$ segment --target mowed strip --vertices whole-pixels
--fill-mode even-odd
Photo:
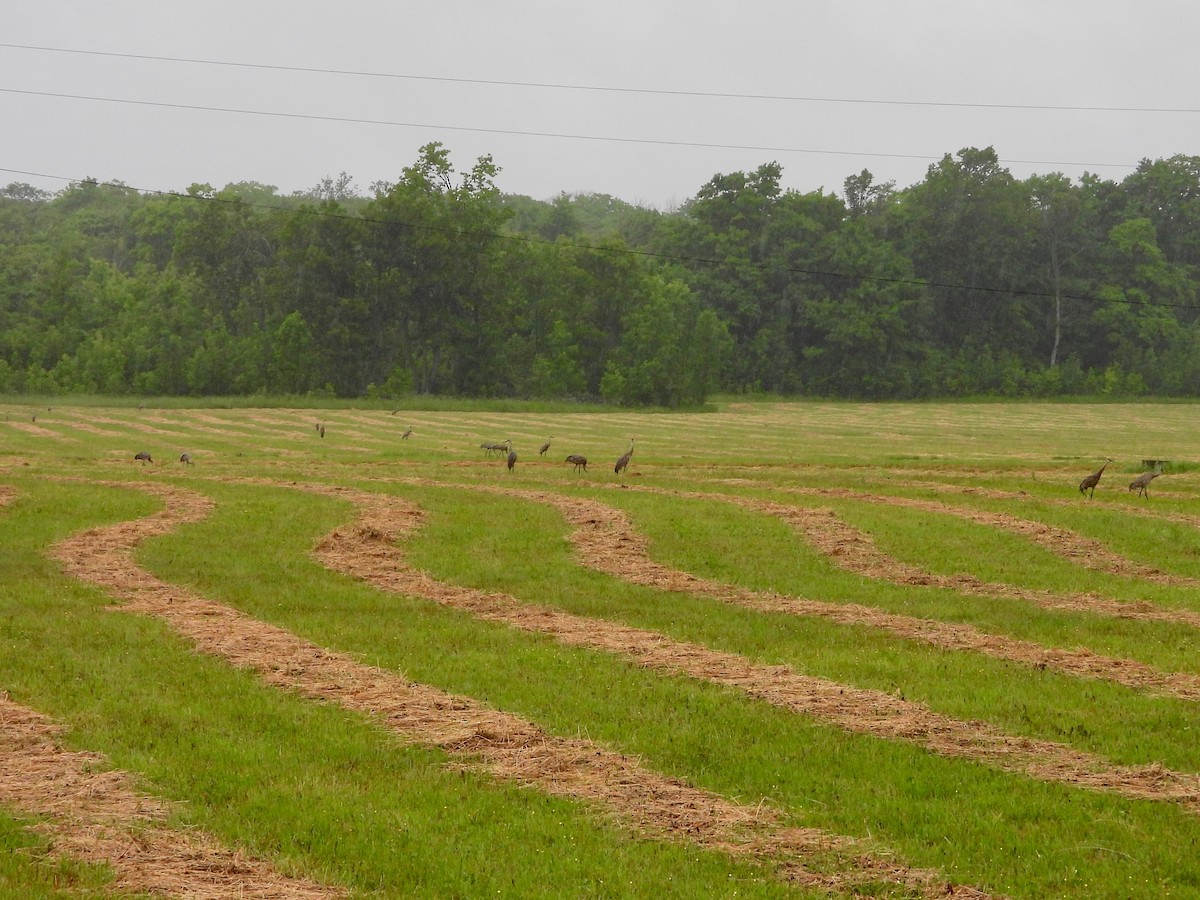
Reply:
[[[858,604],[833,603],[747,589],[701,578],[663,565],[650,559],[646,541],[621,510],[593,500],[548,492],[479,486],[474,489],[507,494],[555,506],[576,529],[570,536],[581,561],[589,567],[631,582],[662,589],[695,593],[754,610],[817,617],[843,624],[878,628],[902,638],[919,641],[942,649],[974,651],[996,658],[1079,677],[1109,681],[1160,696],[1200,702],[1200,676],[1189,673],[1165,672],[1132,659],[1105,656],[1082,648],[1062,649],[981,631],[975,627],[891,613]],[[911,581],[891,574],[904,565],[878,552],[867,536],[851,528],[827,510],[810,510],[718,493],[684,492],[639,487],[640,490],[741,505],[780,517],[801,528],[815,546],[840,561],[844,555],[856,559],[855,572],[907,584],[928,585],[934,576],[913,569]],[[844,549],[837,541],[844,540],[851,550]],[[956,587],[950,582],[936,586]]]
[[[106,760],[97,754],[65,750],[58,741],[62,729],[40,713],[15,703],[0,691],[0,804],[30,816],[45,817],[35,828],[50,839],[54,852],[92,863],[107,863],[116,875],[116,887],[124,891],[212,900],[234,897],[262,900],[321,900],[346,896],[345,890],[282,875],[266,862],[220,845],[214,838],[195,830],[184,832],[166,826],[168,808],[156,799],[136,790],[129,773],[105,768]]]
[[[817,830],[782,826],[778,814],[766,806],[740,804],[648,770],[635,760],[586,740],[555,738],[523,719],[403,678],[397,673],[363,664],[185,589],[162,581],[133,562],[133,550],[141,541],[205,517],[215,504],[202,494],[166,485],[92,482],[147,491],[165,500],[165,509],[148,517],[84,531],[54,546],[54,553],[69,574],[98,586],[123,602],[121,608],[161,618],[200,650],[257,673],[267,683],[377,717],[404,739],[444,750],[465,765],[557,795],[602,806],[619,819],[644,832],[684,840],[731,855],[756,858],[779,867],[784,877],[804,886],[853,892],[856,885],[888,881],[927,897],[987,897],[971,886],[950,884],[937,872],[906,867],[868,853],[859,842]],[[321,492],[351,500],[353,493],[329,487]]]
[[[940,575],[900,561],[880,551],[869,535],[843,521],[832,509],[804,507],[713,492],[694,492],[639,486],[642,491],[733,503],[762,511],[780,518],[792,525],[808,543],[841,569],[866,577],[890,581],[896,584],[945,588],[974,596],[1023,601],[1048,609],[1085,612],[1112,617],[1169,623],[1200,628],[1200,613],[1188,610],[1169,609],[1147,601],[1136,602],[1122,601],[1089,592],[1062,593],[987,582],[966,573]],[[1139,565],[1107,550],[1103,545],[1063,529],[999,513],[984,512],[927,501],[867,493],[851,489],[789,488],[786,492],[898,506],[947,514],[1028,536],[1074,563],[1088,558],[1087,568],[1114,575],[1139,578],[1174,586],[1196,586],[1196,581]]]
[[[1030,539],[1047,550],[1084,568],[1113,575],[1138,579],[1168,586],[1200,587],[1200,580],[1168,573],[1130,560],[1112,551],[1103,544],[1066,529],[1007,514],[951,505],[936,501],[871,493],[845,488],[792,488],[785,489],[787,493],[855,500],[951,515],[973,522],[1003,529]],[[1179,612],[1180,618],[1169,621],[1186,621],[1200,628],[1200,614]],[[1132,613],[1142,608],[1141,604],[1126,604]]]
[[[1132,798],[1176,802],[1193,811],[1200,809],[1200,775],[1170,771],[1161,765],[1121,766],[1054,742],[1007,735],[981,722],[958,720],[882,691],[869,690],[798,673],[788,666],[759,664],[740,656],[674,640],[662,634],[530,604],[503,593],[475,590],[445,583],[407,565],[396,544],[421,526],[422,510],[401,498],[329,486],[296,484],[291,486],[353,501],[359,509],[357,522],[334,530],[319,543],[314,553],[324,563],[387,590],[422,597],[518,628],[550,634],[565,643],[618,654],[645,667],[677,673],[742,690],[750,696],[857,733],[912,742],[940,755],[972,759],[1033,778],[1115,793]],[[675,575],[639,553],[628,552],[637,539],[626,521],[624,527],[608,530],[609,540],[594,541],[584,552],[596,556],[596,568],[637,582],[667,588],[655,575]],[[598,504],[546,492],[476,487],[469,488],[556,503],[571,517],[594,519]],[[596,532],[591,530],[576,546],[587,545]],[[675,582],[674,590],[688,590]]]

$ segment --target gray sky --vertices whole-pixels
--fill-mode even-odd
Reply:
[[[1058,171],[1076,178],[1085,171],[1119,181],[1142,159],[1200,154],[1200,111],[1195,45],[1200,29],[1200,5],[1191,0],[1006,0],[829,0],[825,2],[657,0],[574,3],[563,0],[434,0],[407,2],[279,0],[8,0],[0,17],[2,43],[98,53],[196,59],[277,68],[251,68],[0,47],[0,184],[23,180],[54,192],[83,177],[122,181],[139,189],[182,190],[193,183],[263,182],[290,194],[347,171],[363,194],[376,180],[395,181],[425,142],[442,141],[460,170],[489,153],[500,167],[499,188],[547,200],[561,192],[601,191],[635,203],[669,209],[694,195],[714,174],[749,170],[774,159],[782,165],[784,188],[841,193],[844,178],[865,169],[904,188],[922,179],[928,166],[949,151],[991,145],[1016,177]],[[288,68],[323,69],[372,74],[299,73]],[[709,93],[809,99],[697,96]],[[1114,111],[1119,108],[1188,110],[1170,112]]]

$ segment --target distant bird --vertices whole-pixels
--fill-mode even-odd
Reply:
[[[145,466],[148,463],[153,463],[150,453],[144,451],[136,453],[134,457],[135,461],[141,460]]]
[[[517,453],[510,447],[507,456],[507,467],[510,472],[514,469],[517,459]]]
[[[314,430],[319,432],[321,430],[322,426],[320,422],[319,421],[314,423]]]
[[[390,415],[394,415],[399,414],[397,413],[401,411],[401,409],[398,409],[391,411]]]
[[[539,451],[539,455],[545,455],[549,449],[553,438],[551,437],[540,447]]]
[[[490,457],[493,452],[501,452],[508,449],[507,442],[498,443],[490,442],[484,442],[479,446],[485,450],[485,455]]]
[[[587,469],[587,458],[581,455],[573,454],[566,457],[565,462],[572,463],[574,466],[574,471],[579,471],[581,467],[585,472]]]
[[[401,435],[401,439],[404,440],[409,438],[413,432],[413,428],[411,426]]]
[[[1130,483],[1128,490],[1132,491],[1136,490],[1140,496],[1148,498],[1147,488],[1153,479],[1164,473],[1161,469],[1142,473]]]
[[[185,452],[179,456],[179,461],[186,466],[194,465],[192,459],[189,453]]]
[[[318,431],[321,438],[324,438],[325,434],[325,426],[322,424],[318,424]]]
[[[1102,465],[1100,469],[1083,479],[1079,486],[1080,493],[1094,498],[1094,491],[1099,482],[1104,471],[1108,464],[1112,462],[1112,458],[1106,458],[1106,462]]]
[[[634,449],[634,441],[631,437],[631,444],[629,450],[618,459],[615,464],[614,471],[616,474],[620,474],[622,470],[626,469],[632,457]]]
[[[37,417],[36,413],[34,413],[33,415],[32,413],[31,421],[36,424]]]

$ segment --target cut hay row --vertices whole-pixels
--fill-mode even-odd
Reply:
[[[1200,580],[1174,575],[1129,560],[1110,550],[1100,542],[1089,539],[1069,530],[1005,514],[949,505],[934,501],[871,493],[842,488],[791,488],[784,489],[790,493],[851,499],[951,515],[973,522],[1003,529],[1030,539],[1058,556],[1084,568],[1122,577],[1129,577],[1171,586],[1200,587]]]
[[[981,631],[973,626],[890,613],[862,605],[813,600],[753,590],[709,580],[665,566],[650,558],[645,540],[622,511],[596,501],[549,492],[485,487],[475,488],[554,505],[577,530],[569,536],[583,565],[630,582],[666,590],[695,593],[754,610],[817,617],[843,624],[878,628],[902,638],[916,640],[942,649],[979,652],[992,657],[1073,676],[1108,681],[1149,693],[1200,702],[1200,676],[1191,673],[1165,672],[1132,659],[1105,656],[1082,648],[1062,649]],[[669,491],[675,495],[733,503],[773,514],[792,522],[812,516],[825,525],[831,518],[842,527],[805,533],[814,546],[851,571],[904,584],[931,585],[961,589],[956,578],[944,581],[920,571],[905,579],[903,565],[877,551],[866,536],[839,521],[828,511],[809,511],[765,501],[696,492]],[[1005,596],[1028,599],[1020,589],[996,586]],[[858,554],[862,543],[870,544],[871,554]],[[846,559],[853,557],[861,564],[851,568]],[[970,576],[960,576],[964,584],[970,584]]]
[[[408,681],[396,673],[361,663],[203,597],[188,589],[161,581],[135,563],[132,550],[141,542],[208,515],[213,501],[191,491],[165,485],[93,482],[145,490],[164,500],[165,508],[152,516],[84,531],[54,546],[53,553],[71,575],[99,587],[122,602],[121,609],[157,617],[194,643],[198,650],[257,673],[266,683],[376,717],[404,739],[444,750],[462,765],[535,787],[547,793],[599,805],[619,820],[645,833],[686,840],[703,847],[767,862],[796,884],[826,889],[854,891],[856,885],[887,881],[928,897],[984,897],[974,887],[950,884],[937,872],[906,867],[868,853],[859,842],[812,829],[782,826],[778,814],[763,804],[749,807],[647,770],[632,758],[605,749],[589,740],[556,738],[519,717],[488,708],[472,700]],[[824,866],[831,857],[837,861],[833,873],[811,868],[814,862]]]
[[[108,767],[104,758],[96,754],[65,750],[58,741],[62,730],[43,715],[16,703],[0,691],[0,804],[42,820],[35,828],[50,840],[54,854],[111,866],[115,874],[115,887],[123,891],[208,900],[226,900],[233,897],[260,900],[318,900],[346,896],[343,890],[285,876],[265,862],[220,845],[215,839],[197,830],[180,831],[167,826],[168,809],[161,802],[135,789],[131,775]]]
[[[352,501],[359,509],[356,523],[336,529],[320,541],[314,553],[323,564],[356,576],[386,590],[427,599],[524,630],[550,634],[562,642],[618,654],[642,666],[677,673],[742,690],[750,696],[850,731],[887,739],[910,741],[940,755],[971,759],[1034,778],[1116,793],[1125,797],[1175,802],[1195,811],[1200,804],[1200,775],[1173,772],[1160,765],[1120,766],[1054,742],[1006,735],[980,722],[966,722],[933,712],[923,705],[887,694],[797,673],[788,666],[758,664],[740,656],[674,640],[662,634],[525,603],[509,595],[449,585],[407,565],[397,545],[419,527],[423,518],[420,508],[399,498],[337,487],[298,484],[290,486]],[[625,573],[641,562],[660,572],[656,564],[627,550],[633,530],[623,529],[583,550],[589,556],[621,557],[618,569]],[[502,491],[571,509],[571,519],[594,516],[597,505],[544,492]],[[597,532],[590,528],[581,545]]]
[[[1167,609],[1147,601],[1121,601],[1090,592],[1061,593],[986,582],[970,574],[940,575],[894,559],[878,549],[870,536],[845,522],[835,511],[827,508],[814,509],[713,492],[694,492],[639,486],[636,490],[733,503],[769,513],[788,522],[813,547],[841,569],[865,577],[880,579],[903,585],[944,588],[975,596],[1031,602],[1041,608],[1090,613],[1118,618],[1179,624],[1200,629],[1200,614],[1189,610]],[[1000,513],[989,513],[932,502],[847,489],[785,488],[788,493],[832,497],[939,512],[1029,536],[1048,549],[1063,548],[1059,555],[1074,563],[1092,546],[1099,548],[1088,568],[1114,575],[1141,578],[1174,586],[1194,585],[1197,581],[1174,576],[1136,564],[1070,531]]]

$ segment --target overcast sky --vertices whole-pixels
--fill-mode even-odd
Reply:
[[[992,146],[1017,178],[1053,171],[1122,180],[1141,159],[1200,154],[1200,77],[1196,77],[1200,5],[1192,0],[992,0],[830,0],[823,2],[624,0],[428,0],[422,3],[294,0],[10,0],[0,15],[0,185],[20,180],[55,192],[86,176],[149,190],[182,190],[194,183],[262,182],[288,195],[346,171],[364,195],[374,181],[396,181],[424,143],[442,141],[460,171],[489,153],[500,167],[499,188],[545,200],[563,192],[602,192],[642,205],[670,208],[693,196],[712,176],[779,161],[785,189],[842,193],[843,179],[864,169],[902,188],[922,180],[929,164],[966,146]]]

